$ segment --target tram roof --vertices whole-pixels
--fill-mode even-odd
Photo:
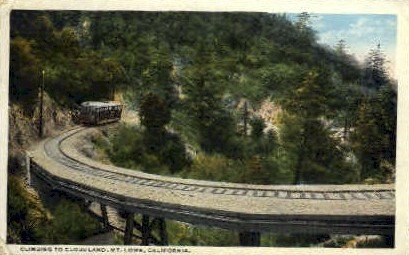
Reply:
[[[121,105],[121,103],[113,101],[102,102],[96,101],[89,101],[81,103],[81,106],[99,107],[106,107],[113,106],[117,106]]]

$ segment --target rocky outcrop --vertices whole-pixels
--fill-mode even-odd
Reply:
[[[9,141],[8,145],[9,159],[9,172],[18,172],[25,163],[24,155],[25,150],[29,148],[32,145],[39,141],[39,111],[38,107],[31,116],[25,113],[22,107],[12,102],[9,106]],[[44,108],[43,112],[44,122],[44,135],[45,137],[53,135],[58,130],[64,129],[73,124],[71,116],[73,114],[68,110],[66,110],[61,107],[49,97],[45,94],[44,101]]]

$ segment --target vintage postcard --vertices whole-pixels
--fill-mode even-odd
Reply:
[[[342,254],[404,254],[408,247],[408,131],[408,45],[409,5],[398,1],[262,1],[258,2],[222,1],[213,4],[203,1],[168,1],[148,3],[144,1],[41,1],[15,0],[1,4],[0,169],[1,178],[0,219],[1,254]]]

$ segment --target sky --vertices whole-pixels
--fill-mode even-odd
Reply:
[[[363,62],[369,51],[379,43],[388,61],[387,66],[389,72],[394,76],[395,70],[397,22],[397,15],[369,14],[315,14],[311,13],[311,22],[310,26],[317,32],[318,42],[333,47],[342,39],[346,42],[348,52],[356,57],[358,61]],[[297,21],[297,14],[287,14],[290,20]]]

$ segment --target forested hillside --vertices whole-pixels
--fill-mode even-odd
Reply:
[[[148,151],[175,173],[189,164],[179,140],[193,145],[202,157],[219,157],[257,168],[264,182],[269,183],[282,176],[287,176],[287,183],[332,183],[361,182],[367,179],[377,182],[384,182],[390,179],[394,171],[396,124],[396,86],[386,73],[384,65],[385,60],[380,47],[369,52],[366,66],[361,65],[345,51],[345,44],[342,40],[334,49],[318,45],[315,32],[308,26],[309,15],[304,12],[294,24],[283,15],[260,13],[117,12],[95,13],[67,12],[17,12],[12,15],[11,73],[11,100],[23,104],[28,113],[32,112],[37,98],[37,85],[41,80],[41,71],[45,70],[46,92],[63,106],[71,108],[85,100],[113,99],[115,92],[122,91],[135,108],[140,110],[143,125],[145,118],[145,138],[151,145]],[[266,100],[281,110],[273,124],[257,116],[257,111]],[[169,140],[169,151],[153,147]],[[165,153],[175,158],[170,164],[162,161]],[[275,130],[263,132],[265,125],[275,125]],[[165,126],[174,128],[173,135],[165,130]],[[246,110],[239,105],[245,101]],[[335,137],[334,130],[343,135]]]
[[[308,26],[310,15],[302,12],[295,23],[282,14],[252,13],[144,12],[64,12],[18,11],[11,14],[10,103],[22,108],[26,116],[33,118],[38,100],[38,86],[44,81],[46,94],[64,109],[76,109],[81,102],[88,100],[113,100],[117,94],[122,94],[128,108],[138,112],[141,126],[124,125],[106,139],[95,140],[96,145],[103,149],[114,164],[147,172],[192,178],[261,184],[394,183],[396,138],[397,83],[387,74],[381,45],[368,51],[367,61],[363,64],[347,53],[345,41],[341,41],[332,48],[318,44],[316,32]]]

